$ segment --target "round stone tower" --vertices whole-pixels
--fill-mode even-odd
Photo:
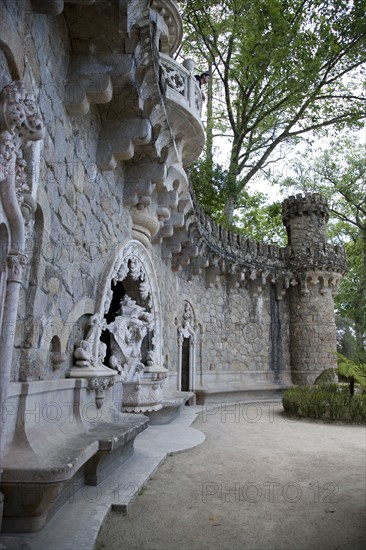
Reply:
[[[290,274],[289,302],[290,310],[290,346],[292,377],[294,384],[311,385],[322,370],[336,366],[337,362],[334,352],[336,352],[336,329],[333,297],[337,292],[339,283],[346,269],[346,261],[343,247],[327,244],[327,224],[329,216],[327,201],[320,194],[301,195],[292,196],[283,202],[283,220],[288,236],[288,246],[285,250],[286,264]]]

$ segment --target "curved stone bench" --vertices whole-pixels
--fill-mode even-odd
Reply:
[[[134,438],[147,427],[149,421],[146,416],[119,413],[111,401],[108,414],[104,413],[111,421],[107,421],[102,416],[93,422],[87,421],[80,413],[81,396],[91,398],[84,380],[65,380],[12,385],[16,390],[12,397],[17,408],[12,443],[4,459],[2,481],[2,491],[4,495],[4,530],[12,532],[36,531],[43,528],[46,523],[65,502],[73,499],[74,494],[85,485],[97,485],[128,459],[133,453]],[[49,412],[60,410],[65,403],[69,414],[71,404],[75,409],[72,417],[62,414],[59,419],[42,414],[41,408],[38,415],[36,405],[40,403]],[[68,394],[73,400],[62,404],[62,397]],[[84,401],[89,407],[93,401]],[[58,394],[61,400],[55,401]]]
[[[189,392],[169,391],[169,390],[162,396],[162,408],[157,411],[147,412],[144,414],[150,418],[150,424],[155,425],[159,425],[168,424],[179,416],[181,407],[185,405],[188,401],[194,397],[194,392]]]

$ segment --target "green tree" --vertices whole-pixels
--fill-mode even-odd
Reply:
[[[313,384],[329,384],[333,382],[336,374],[349,383],[349,387],[350,397],[353,397],[355,390],[355,384],[359,384],[363,390],[366,388],[366,364],[353,361],[341,354],[337,352],[337,360],[338,364],[337,368],[332,368],[324,370],[317,378]]]
[[[310,148],[297,160],[293,167],[294,176],[276,181],[285,189],[294,192],[319,192],[328,198],[331,216],[329,232],[329,237],[333,242],[343,244],[347,252],[349,270],[342,282],[339,293],[336,299],[336,305],[340,315],[353,320],[359,350],[365,350],[366,346],[366,154],[366,147],[355,138],[346,136],[330,143],[327,148],[316,153]]]
[[[282,202],[267,203],[267,198],[265,194],[257,191],[249,194],[244,188],[240,194],[236,204],[236,208],[233,218],[233,223],[236,232],[252,239],[276,244],[284,247],[287,243],[287,235],[282,222]],[[195,193],[195,198],[207,214],[218,223],[225,225],[223,210],[225,205],[225,188],[228,172],[219,164],[210,162],[205,158],[198,160],[190,169],[190,177]]]
[[[285,147],[290,147],[308,133],[355,124],[364,116],[366,99],[361,85],[363,66],[366,59],[366,27],[364,23],[365,0],[255,0],[186,0],[180,2],[183,12],[185,27],[184,55],[195,58],[200,65],[212,64],[214,78],[218,92],[213,85],[213,94],[222,94],[213,102],[212,117],[208,124],[214,139],[220,135],[228,138],[230,151],[225,183],[221,193],[224,198],[224,212],[228,223],[232,223],[241,193],[250,180],[276,160],[275,155],[283,156]],[[213,149],[209,147],[206,153],[206,161],[210,162]],[[206,190],[210,194],[209,184],[207,180]]]

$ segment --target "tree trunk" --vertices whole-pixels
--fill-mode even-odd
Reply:
[[[209,80],[207,90],[207,108],[206,115],[207,113],[206,136],[206,148],[205,146],[207,173],[212,181],[213,167],[213,108],[213,82],[212,77]],[[212,76],[212,63],[210,63],[208,67],[209,72],[210,72]]]
[[[224,209],[224,213],[226,220],[228,224],[232,224],[233,220],[235,205],[235,197],[231,196],[227,199]]]

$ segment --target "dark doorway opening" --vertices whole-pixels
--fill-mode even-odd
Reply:
[[[182,357],[181,380],[181,391],[189,391],[190,366],[190,338],[184,338],[182,345]]]

